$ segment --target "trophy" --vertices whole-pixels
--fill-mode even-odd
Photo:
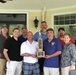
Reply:
[[[43,41],[41,37],[41,33],[39,32],[38,44],[38,48],[37,57],[45,57],[45,52],[43,50]]]

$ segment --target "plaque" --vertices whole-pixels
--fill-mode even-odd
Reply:
[[[45,57],[45,52],[43,50],[43,41],[41,37],[39,37],[38,40],[38,48],[37,57]]]

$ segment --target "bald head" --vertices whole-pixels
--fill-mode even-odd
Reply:
[[[28,31],[27,34],[27,38],[28,40],[32,40],[33,38],[33,33],[30,31]]]

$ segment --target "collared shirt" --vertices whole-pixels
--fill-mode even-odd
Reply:
[[[0,51],[1,57],[0,58],[5,59],[4,55],[3,54],[4,46],[6,39],[1,33],[0,35]]]
[[[21,45],[21,55],[25,53],[34,54],[36,54],[38,49],[38,43],[34,41],[31,43],[27,40],[28,41],[23,42]],[[29,56],[24,56],[23,59],[24,62],[29,63],[34,63],[38,62],[38,59],[36,58],[34,58],[30,56],[28,57]]]
[[[62,53],[61,58],[61,67],[66,67],[71,65],[71,64],[75,65],[76,57],[76,52],[75,45],[70,42],[68,44],[64,44]]]
[[[44,46],[43,47],[46,55],[50,55],[55,53],[55,52],[63,50],[62,49],[62,47],[59,40],[56,38],[52,38],[54,39],[50,42],[49,43],[47,38],[44,42]],[[44,61],[44,67],[45,67],[58,68],[59,66],[59,56],[57,56],[50,58],[46,59],[45,57]]]
[[[34,34],[34,38],[32,38],[36,41],[38,41],[39,36],[39,32],[38,32]],[[47,40],[47,34],[45,34],[41,33],[41,37],[43,40],[43,42],[46,38]]]
[[[7,40],[5,43],[5,47],[3,48],[8,49],[7,54],[8,52],[8,57],[9,57],[11,61],[22,61],[23,59],[22,55],[21,57],[20,54],[20,50],[21,42],[18,38],[18,40],[15,40],[13,37],[8,39]]]
[[[20,39],[22,43],[28,39],[26,38],[24,38],[21,34],[19,37],[19,41]]]

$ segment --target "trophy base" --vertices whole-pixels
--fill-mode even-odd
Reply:
[[[41,51],[37,52],[37,57],[45,57],[45,52],[44,51]]]

